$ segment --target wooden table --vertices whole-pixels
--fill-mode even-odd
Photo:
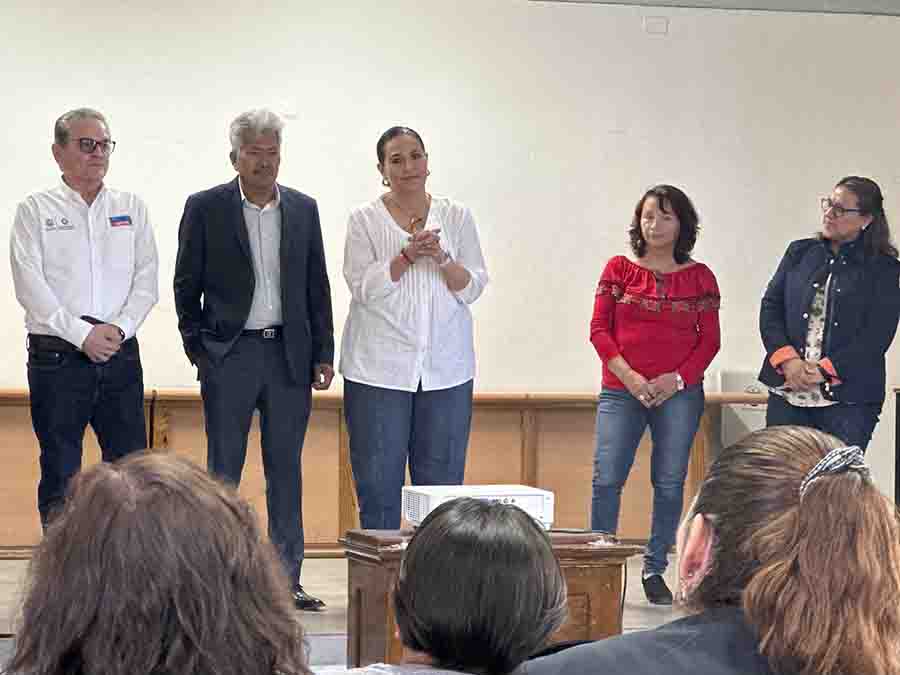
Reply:
[[[347,667],[359,667],[374,663],[399,663],[402,656],[402,645],[396,635],[396,625],[390,594],[398,574],[401,557],[412,532],[405,530],[349,530],[343,541],[348,561]],[[621,612],[623,588],[623,571],[627,558],[643,552],[643,547],[611,543],[608,537],[597,533],[583,532],[579,533],[551,532],[550,537],[567,583],[569,612],[567,621],[553,637],[551,642],[598,639],[622,633]]]

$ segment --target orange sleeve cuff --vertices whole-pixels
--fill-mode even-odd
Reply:
[[[834,385],[837,385],[842,383],[830,358],[825,358],[821,359],[818,363],[823,369],[831,375],[832,379],[830,383]]]
[[[794,358],[801,358],[793,346],[787,345],[787,346],[780,348],[773,353],[769,360],[772,366],[777,369],[785,362]]]

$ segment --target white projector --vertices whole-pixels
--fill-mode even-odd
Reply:
[[[553,523],[554,507],[554,493],[529,486],[517,485],[449,485],[427,486],[418,485],[402,487],[402,512],[403,518],[417,527],[430,512],[443,503],[459,497],[468,497],[516,505],[530,515],[546,529],[550,529]]]

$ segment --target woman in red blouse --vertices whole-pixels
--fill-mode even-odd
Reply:
[[[621,494],[643,433],[649,424],[652,438],[651,477],[654,494],[651,534],[644,560],[643,587],[650,603],[671,604],[673,598],[663,578],[682,508],[684,483],[692,444],[704,407],[703,375],[721,345],[718,315],[720,299],[716,278],[708,267],[690,258],[698,233],[698,216],[689,198],[679,189],[669,185],[657,185],[645,193],[636,206],[629,234],[633,258],[618,255],[608,262],[598,283],[591,325],[591,341],[603,362],[602,390],[598,401],[591,523],[592,529],[615,533],[617,528]]]

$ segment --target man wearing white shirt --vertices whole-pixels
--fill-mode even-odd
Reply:
[[[304,550],[301,454],[312,403],[311,389],[327,390],[333,378],[333,319],[322,232],[317,204],[310,196],[276,182],[280,166],[283,123],[275,113],[261,108],[240,114],[230,125],[231,161],[237,175],[231,181],[189,196],[179,228],[179,243],[173,283],[176,310],[186,355],[198,368],[207,437],[207,466],[212,474],[237,486],[241,481],[253,413],[258,409],[269,535],[280,555],[291,584],[290,593],[297,609],[319,612],[325,603],[306,592],[300,582]]]
[[[134,194],[106,188],[104,180],[115,145],[103,114],[83,107],[63,114],[55,123],[52,153],[63,175],[58,186],[29,195],[18,207],[11,235],[10,256],[16,295],[24,309],[28,341],[28,373],[32,421],[40,446],[41,479],[38,488],[38,508],[44,529],[63,499],[69,480],[81,468],[83,435],[89,422],[96,433],[105,462],[146,447],[143,379],[136,332],[158,299],[156,247],[145,204]]]

